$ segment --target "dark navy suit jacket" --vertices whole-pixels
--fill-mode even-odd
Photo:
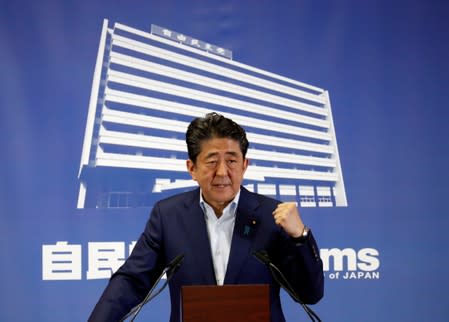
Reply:
[[[132,253],[121,268],[112,276],[107,287],[92,313],[88,321],[118,321],[133,307],[142,300],[164,267],[174,258],[180,254],[185,255],[182,265],[170,282],[171,313],[170,322],[181,322],[180,309],[180,294],[182,285],[216,285],[210,246],[204,214],[199,203],[199,188],[192,191],[179,194],[156,203],[147,224]],[[258,250],[266,250],[273,261],[285,274],[301,298],[303,302],[313,304],[320,300],[323,295],[323,270],[318,248],[311,233],[305,241],[299,241],[289,237],[274,221],[272,212],[280,201],[250,192],[242,187],[236,217],[227,269],[224,284],[270,284],[270,305],[272,322],[281,322],[285,321],[282,311],[279,294],[279,287],[272,277],[268,269],[251,254]]]

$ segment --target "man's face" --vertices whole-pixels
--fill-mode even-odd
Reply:
[[[192,160],[187,160],[187,168],[193,179],[197,181],[202,190],[203,197],[208,204],[212,206],[217,214],[221,214],[223,209],[232,201],[239,190],[243,177],[248,165],[248,160],[243,158],[238,141],[227,138],[214,138],[201,142],[201,150],[194,164]]]

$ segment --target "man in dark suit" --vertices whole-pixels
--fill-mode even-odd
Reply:
[[[170,322],[180,322],[180,293],[182,285],[265,284],[270,284],[271,322],[285,322],[281,307],[278,284],[273,280],[269,270],[252,255],[254,251],[265,250],[273,261],[285,275],[303,302],[313,304],[323,297],[324,282],[322,265],[317,245],[309,228],[305,226],[294,203],[283,203],[249,191],[240,185],[248,165],[246,155],[248,144],[245,131],[233,121],[215,113],[211,113],[202,118],[196,118],[190,124],[186,134],[188,153],[187,168],[191,176],[200,186],[195,190],[179,194],[156,203],[144,231],[126,262],[111,278],[107,287],[92,313],[88,321],[118,321],[143,299],[167,263],[180,254],[185,255],[182,265],[170,282],[171,313]]]

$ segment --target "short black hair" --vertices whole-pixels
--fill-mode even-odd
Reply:
[[[221,115],[215,112],[212,112],[205,115],[205,117],[194,118],[188,127],[186,134],[186,140],[189,159],[195,163],[197,157],[201,151],[201,143],[206,140],[214,138],[228,138],[239,142],[240,149],[245,159],[249,144],[247,139],[245,130],[242,127],[232,120]]]

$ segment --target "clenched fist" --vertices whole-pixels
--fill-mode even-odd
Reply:
[[[280,203],[277,207],[273,212],[274,219],[277,225],[281,226],[288,235],[294,238],[300,237],[304,231],[305,227],[304,223],[303,223],[298,210],[295,202],[287,202],[283,203]]]

